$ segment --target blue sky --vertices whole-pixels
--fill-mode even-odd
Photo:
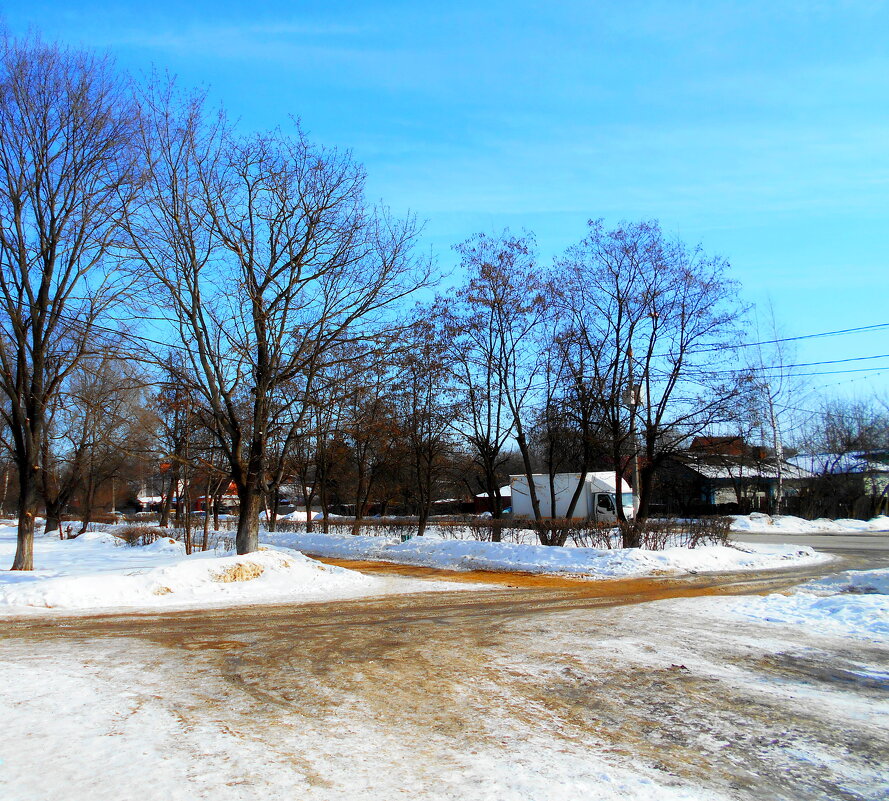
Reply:
[[[206,86],[247,129],[285,125],[293,114],[316,141],[350,148],[367,167],[369,193],[399,211],[411,210],[426,222],[425,241],[445,268],[455,262],[450,246],[477,231],[526,228],[536,232],[543,261],[583,237],[586,219],[659,219],[666,230],[729,259],[749,301],[772,304],[784,333],[794,335],[889,322],[889,4],[882,2],[523,2],[312,2],[68,3],[31,0],[0,3],[0,10],[13,33],[37,27],[49,38],[111,50],[122,65],[132,70],[167,69],[187,84]],[[888,328],[876,332],[814,340],[797,346],[797,362],[889,354]],[[886,372],[814,377],[813,384],[841,394],[889,393],[889,358],[845,367],[886,365]]]

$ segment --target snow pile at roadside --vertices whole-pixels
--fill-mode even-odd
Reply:
[[[852,570],[824,577],[810,582],[798,589],[812,592],[821,595],[831,595],[839,593],[845,593],[861,595],[876,595],[889,596],[889,568],[860,571]]]
[[[880,532],[889,531],[889,516],[881,515],[867,521],[852,519],[836,519],[820,518],[813,521],[789,515],[779,515],[771,516],[761,513],[752,513],[748,515],[732,515],[733,521],[731,528],[732,532],[764,532],[798,534],[830,534]]]
[[[262,532],[263,541],[295,549],[315,556],[356,560],[374,560],[453,570],[477,570],[564,574],[601,578],[719,571],[758,570],[815,564],[832,558],[804,546],[746,544],[735,547],[709,546],[692,549],[675,547],[662,550],[569,548],[445,539],[432,534],[402,542],[394,537],[359,536],[290,532]]]
[[[244,556],[218,556],[212,552],[198,553],[186,557],[183,544],[166,537],[144,547],[128,547],[108,532],[89,532],[73,540],[62,541],[52,537],[35,537],[35,571],[0,572],[0,607],[23,607],[78,609],[117,607],[122,608],[156,608],[216,604],[232,605],[276,601],[310,600],[370,594],[380,586],[380,580],[351,571],[321,564],[295,551],[268,549]],[[0,526],[0,558],[11,563],[15,545],[15,529]]]
[[[889,568],[864,571],[847,571],[801,585],[790,595],[775,594],[763,597],[738,600],[734,612],[742,617],[805,627],[809,633],[845,636],[871,640],[889,640]]]

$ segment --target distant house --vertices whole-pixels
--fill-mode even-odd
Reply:
[[[137,511],[142,513],[159,511],[163,503],[164,499],[162,495],[150,495],[139,493],[136,497]]]
[[[487,492],[483,492],[474,496],[473,503],[473,510],[475,514],[493,513],[494,509],[492,500]],[[500,497],[503,507],[502,512],[511,507],[511,486],[508,484],[499,488]]]
[[[808,516],[844,516],[865,518],[882,513],[889,514],[889,450],[851,452],[843,454],[820,453],[816,454],[803,454],[791,457],[790,461],[808,474],[803,500],[804,510]]]
[[[663,463],[656,475],[652,501],[655,510],[669,514],[745,513],[756,511],[774,512],[779,482],[779,463],[765,447],[748,445],[739,437],[697,437],[687,450],[675,453]],[[799,495],[809,474],[805,469],[784,459],[780,465],[780,478],[784,499],[782,511],[796,511]]]

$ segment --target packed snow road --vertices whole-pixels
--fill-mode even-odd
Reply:
[[[0,797],[7,799],[222,799],[297,797],[305,799],[705,799],[878,799],[887,796],[889,663],[885,641],[867,635],[849,638],[755,616],[744,593],[769,593],[851,565],[843,564],[778,573],[593,582],[515,575],[482,592],[440,592],[297,606],[268,606],[161,614],[10,618],[4,621],[0,660],[6,680],[0,689],[5,731],[0,745]]]
[[[821,552],[835,555],[843,559],[847,568],[858,567],[867,567],[871,568],[889,566],[889,532],[852,534],[770,533],[754,533],[732,534],[732,540],[739,543],[762,544],[791,544],[809,546]]]

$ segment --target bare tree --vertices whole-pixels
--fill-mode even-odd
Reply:
[[[784,499],[785,445],[789,438],[799,433],[802,424],[797,408],[803,395],[803,380],[788,366],[794,362],[794,349],[782,335],[770,302],[760,324],[760,314],[754,314],[754,332],[757,342],[756,346],[745,350],[749,374],[744,387],[749,421],[759,432],[761,442],[770,444],[776,481],[772,512],[782,512]]]
[[[431,513],[435,492],[448,474],[451,466],[449,458],[454,451],[453,430],[456,413],[451,375],[443,331],[436,324],[436,318],[429,314],[429,309],[421,308],[414,321],[399,366],[400,378],[398,384],[401,428],[411,457],[411,480],[409,484],[415,497],[418,516],[418,536],[423,536]]]
[[[133,460],[144,456],[154,435],[154,418],[145,401],[145,380],[133,362],[119,359],[110,345],[96,348],[102,354],[83,358],[51,400],[47,429],[41,461],[41,494],[46,506],[45,534],[60,529],[61,515],[75,496],[80,495],[80,507],[85,513],[82,530],[89,524],[95,495],[106,483],[122,477],[122,472]]]
[[[375,492],[386,502],[388,494],[382,487],[397,469],[404,454],[402,432],[397,414],[395,394],[392,389],[393,375],[389,370],[380,369],[374,374],[366,377],[362,384],[353,389],[346,409],[344,430],[345,440],[349,447],[352,491],[355,510],[352,534],[359,535],[361,520],[367,515]]]
[[[340,461],[345,458],[346,450],[342,435],[346,427],[346,406],[354,387],[350,386],[355,360],[347,357],[354,347],[346,347],[339,355],[329,359],[315,383],[311,398],[311,407],[304,436],[298,439],[295,469],[301,483],[307,519],[307,531],[313,531],[312,508],[316,496],[322,510],[322,526],[325,533],[329,530],[332,488],[332,481],[338,471]]]
[[[453,304],[440,300],[433,311],[433,315],[446,321],[445,334],[450,343],[448,356],[457,395],[455,427],[468,444],[472,459],[481,475],[483,488],[491,504],[491,512],[494,518],[501,518],[503,511],[503,502],[500,492],[500,469],[507,459],[504,449],[511,435],[513,426],[504,398],[504,392],[494,367],[495,351],[493,330],[490,324],[490,315],[468,315],[465,308],[454,308]],[[472,487],[473,495],[479,488]],[[499,532],[495,531],[494,536],[499,538]]]
[[[121,294],[114,280],[112,256],[118,243],[123,210],[132,198],[135,180],[131,150],[133,127],[138,116],[125,82],[115,75],[108,61],[86,53],[66,49],[34,39],[17,40],[4,36],[0,44],[0,388],[7,402],[1,407],[19,480],[17,549],[12,569],[33,570],[33,535],[41,482],[41,457],[45,449],[48,408],[63,382],[88,351],[94,323]]]
[[[413,222],[395,220],[383,210],[369,207],[363,197],[364,173],[348,154],[313,146],[298,129],[290,137],[280,132],[239,138],[227,131],[222,121],[207,125],[200,97],[181,101],[172,87],[153,91],[145,100],[144,151],[150,178],[146,204],[129,219],[132,247],[164,293],[190,364],[195,389],[230,464],[241,506],[236,549],[243,554],[258,548],[259,513],[267,490],[269,425],[280,410],[279,391],[284,384],[302,380],[305,392],[295,397],[308,415],[312,385],[334,345],[349,339],[367,342],[384,335],[388,309],[423,282],[426,276],[410,254],[416,231]]]
[[[82,533],[88,529],[97,506],[98,494],[111,483],[111,500],[113,509],[115,485],[124,480],[135,459],[142,457],[148,450],[154,419],[147,407],[144,381],[134,362],[122,362],[110,349],[100,356],[85,360],[74,375],[75,380],[65,398],[72,405],[71,416],[83,450],[83,474],[78,491]]]
[[[203,424],[198,415],[197,401],[192,388],[193,382],[188,374],[188,365],[178,351],[172,351],[162,355],[157,390],[152,399],[151,405],[158,423],[158,444],[162,470],[165,474],[166,486],[160,511],[160,527],[169,526],[171,513],[175,514],[176,523],[181,522],[184,491],[184,474],[187,470],[189,455],[189,444]]]
[[[808,516],[869,516],[889,506],[889,485],[885,480],[886,467],[889,462],[889,409],[878,398],[860,399],[827,399],[823,401],[818,414],[811,418],[803,442],[808,453],[796,461],[811,474],[806,482],[804,504]]]
[[[495,237],[478,234],[456,247],[469,282],[457,294],[459,305],[456,315],[457,325],[463,334],[454,345],[466,353],[466,383],[471,382],[473,373],[481,373],[481,383],[476,387],[470,387],[470,394],[482,392],[474,405],[484,416],[477,419],[473,411],[473,431],[487,435],[479,442],[490,451],[501,439],[504,428],[501,416],[505,414],[508,422],[506,429],[515,437],[527,476],[535,519],[541,518],[539,502],[532,477],[533,469],[527,426],[536,398],[538,380],[545,362],[541,337],[548,310],[545,284],[537,273],[534,238],[529,234],[518,238],[506,231]]]
[[[738,305],[736,284],[727,277],[727,263],[676,241],[667,241],[656,222],[626,224],[608,232],[601,221],[592,221],[586,239],[569,250],[557,266],[563,291],[560,301],[577,346],[585,351],[589,386],[596,390],[610,430],[616,476],[621,480],[628,464],[640,457],[641,463],[634,492],[638,497],[637,524],[647,519],[655,473],[664,459],[696,434],[728,416],[730,401],[738,395],[738,371],[732,368],[729,358],[743,309]],[[625,547],[638,547],[638,525],[626,528]],[[638,426],[641,442],[635,440]]]
[[[610,443],[604,435],[607,419],[599,393],[591,383],[586,364],[588,353],[578,342],[570,325],[551,338],[546,355],[547,362],[543,381],[544,391],[539,406],[532,436],[539,461],[550,477],[550,508],[555,510],[555,474],[562,472],[575,472],[581,475],[565,513],[568,518],[572,517],[582,494],[585,478],[592,469],[604,470],[613,466]],[[558,291],[554,288],[551,296],[558,297]]]

